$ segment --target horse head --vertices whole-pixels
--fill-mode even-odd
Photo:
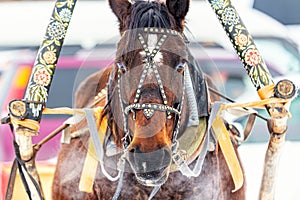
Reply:
[[[168,0],[164,3],[153,1],[139,1],[129,2],[125,0],[109,0],[110,7],[119,20],[119,27],[121,38],[118,45],[115,63],[108,86],[109,109],[111,114],[109,123],[115,142],[126,151],[126,157],[139,182],[144,185],[151,186],[161,185],[167,180],[172,160],[172,151],[176,146],[177,135],[183,128],[186,121],[186,115],[185,82],[184,72],[187,67],[188,52],[182,32],[184,28],[184,19],[188,11],[189,5],[189,0]]]

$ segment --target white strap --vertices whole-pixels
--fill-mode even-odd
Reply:
[[[94,114],[93,109],[84,109],[86,114],[86,117],[92,140],[95,147],[96,152],[100,165],[103,175],[111,181],[115,181],[119,179],[120,175],[120,170],[116,177],[112,177],[110,174],[109,175],[105,169],[103,160],[104,154],[104,152],[102,144],[100,142],[100,138],[99,138],[97,129],[95,123]]]
[[[191,169],[182,157],[182,155],[176,150],[174,154],[172,156],[173,160],[175,163],[179,168],[180,172],[184,175],[188,177],[197,177],[200,175],[205,157],[208,149],[209,139],[210,141],[211,129],[212,123],[216,116],[219,109],[222,104],[222,102],[215,102],[212,107],[212,108],[209,120],[208,122],[207,131],[204,142],[203,146],[198,157],[195,165],[193,170],[191,170]]]
[[[155,186],[152,191],[149,197],[148,196],[148,200],[151,200],[157,193],[161,187],[161,185],[157,185],[159,186]]]
[[[182,157],[182,156],[177,150],[172,156],[173,160],[176,165],[178,166],[179,170],[184,176],[191,177],[197,177],[200,175],[205,157],[206,156],[209,140],[209,135],[206,135],[205,138],[203,146],[198,157],[195,165],[193,170],[191,170],[191,169]]]
[[[63,130],[62,133],[60,142],[66,144],[70,144],[71,139],[74,134],[73,132],[71,137],[71,126],[69,126]],[[84,117],[84,115],[82,114],[77,114],[73,116],[68,118],[68,119],[63,122],[63,124],[73,125],[80,122]],[[82,130],[77,130],[80,132],[82,132]]]

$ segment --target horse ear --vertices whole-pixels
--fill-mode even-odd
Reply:
[[[109,4],[113,12],[117,17],[121,25],[123,23],[125,19],[130,13],[131,3],[127,0],[109,0]]]
[[[183,28],[184,23],[184,19],[189,9],[190,0],[166,0],[166,5],[170,13],[172,14],[176,21],[178,25],[180,25],[181,28]]]

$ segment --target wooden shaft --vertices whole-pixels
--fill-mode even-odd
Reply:
[[[69,25],[76,2],[76,0],[57,0],[51,16],[50,21],[47,27],[45,35],[41,45],[38,51],[31,75],[25,94],[24,99],[30,102],[29,107],[29,112],[26,118],[38,121],[40,121],[43,108],[48,98],[49,91],[53,77],[55,72],[56,66],[63,44]]]
[[[265,99],[274,96],[274,83],[271,75],[254,42],[252,38],[236,10],[231,3],[230,0],[208,0],[216,14],[226,33],[243,64],[253,84],[260,95],[261,99]],[[266,108],[272,119],[272,126],[270,130],[271,134],[268,147],[265,158],[264,170],[261,184],[261,188],[259,196],[259,199],[264,200],[273,200],[274,198],[277,166],[281,149],[285,139],[285,132],[287,128],[286,118],[288,114],[282,111],[282,105],[273,106],[269,104]],[[281,116],[277,116],[278,114],[282,114]],[[277,134],[273,134],[275,130]]]
[[[281,150],[285,140],[285,135],[287,134],[283,133],[285,134],[271,134],[268,146],[265,157],[264,168],[261,184],[260,190],[259,197],[260,200],[274,200],[276,181],[277,170],[277,166],[279,161]]]
[[[32,144],[31,136],[27,136],[18,134],[16,136],[16,141],[19,145],[19,148],[22,160],[25,161],[25,164],[28,174],[30,174],[34,180],[35,180],[38,185],[42,198],[44,198],[43,190],[42,189],[40,179],[38,173],[36,169],[35,160],[35,156],[33,151]],[[28,184],[31,194],[31,198],[37,200],[41,199],[39,194],[35,186],[32,181],[27,174],[25,170],[23,170],[25,177],[26,181]]]
[[[42,145],[46,143],[52,139],[58,134],[65,129],[71,125],[68,124],[63,124],[61,125],[56,129],[44,138],[43,139],[43,140],[39,142],[39,143],[34,146],[34,148],[37,152],[41,147]]]
[[[57,0],[51,16],[49,24],[47,27],[46,34],[37,54],[33,69],[31,75],[25,94],[24,99],[29,102],[28,114],[26,115],[26,119],[34,120],[40,122],[43,109],[48,97],[49,91],[54,74],[56,66],[72,15],[77,0]],[[16,136],[19,147],[22,160],[27,161],[26,165],[28,172],[35,180],[38,184],[43,194],[38,173],[35,165],[34,154],[31,136],[38,134],[38,130],[32,130],[21,126],[19,127],[14,127],[16,130]],[[27,181],[32,194],[32,199],[40,199],[35,187],[29,177],[25,175]]]
[[[273,83],[272,77],[253,40],[247,29],[241,19],[235,8],[232,5],[230,0],[208,0],[217,16],[226,33],[243,64],[253,84],[258,90],[266,86],[274,84]]]

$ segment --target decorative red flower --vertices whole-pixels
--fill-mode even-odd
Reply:
[[[42,68],[43,69],[38,69],[35,73],[33,78],[35,83],[40,86],[45,86],[49,85],[51,79],[51,75],[50,74],[47,70]]]
[[[251,66],[258,66],[261,61],[261,57],[259,53],[256,49],[248,49],[245,55],[245,59],[244,57],[246,63]]]

